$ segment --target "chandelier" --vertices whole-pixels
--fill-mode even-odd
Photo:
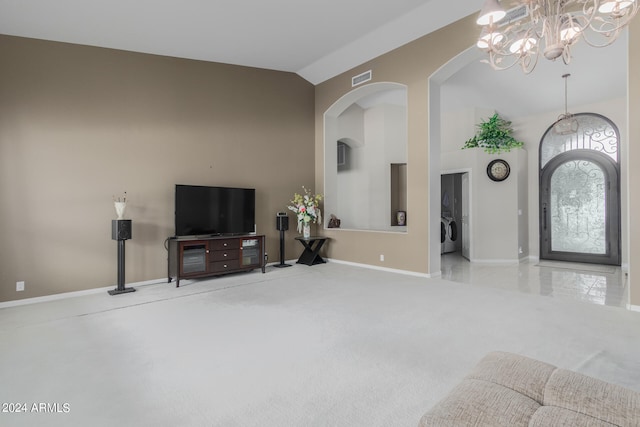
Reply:
[[[564,63],[568,64],[571,59],[571,47],[582,39],[592,47],[604,47],[613,43],[623,29],[637,13],[639,0],[523,0],[516,3],[520,4],[506,12],[497,0],[486,0],[476,22],[483,27],[476,46],[488,53],[489,57],[487,61],[495,70],[504,70],[519,63],[525,73],[529,73],[536,67],[540,50],[546,59],[555,60],[561,57]]]

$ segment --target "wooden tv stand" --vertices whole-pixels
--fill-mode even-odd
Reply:
[[[241,235],[239,236],[224,236],[189,238],[173,237],[168,239],[168,283],[175,277],[178,288],[181,279],[200,278],[244,271],[249,271],[259,267],[265,274],[265,235]]]

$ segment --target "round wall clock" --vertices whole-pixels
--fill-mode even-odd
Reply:
[[[510,166],[505,160],[497,159],[490,162],[487,167],[487,174],[491,180],[498,182],[503,181],[509,176],[510,172]]]

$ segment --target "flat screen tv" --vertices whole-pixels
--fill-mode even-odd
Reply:
[[[185,185],[177,184],[175,194],[175,236],[227,235],[251,233],[255,231],[255,189]]]

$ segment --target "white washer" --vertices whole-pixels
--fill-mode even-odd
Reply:
[[[456,250],[456,243],[458,232],[457,228],[457,224],[454,218],[450,217],[441,217],[441,254],[453,252]]]

